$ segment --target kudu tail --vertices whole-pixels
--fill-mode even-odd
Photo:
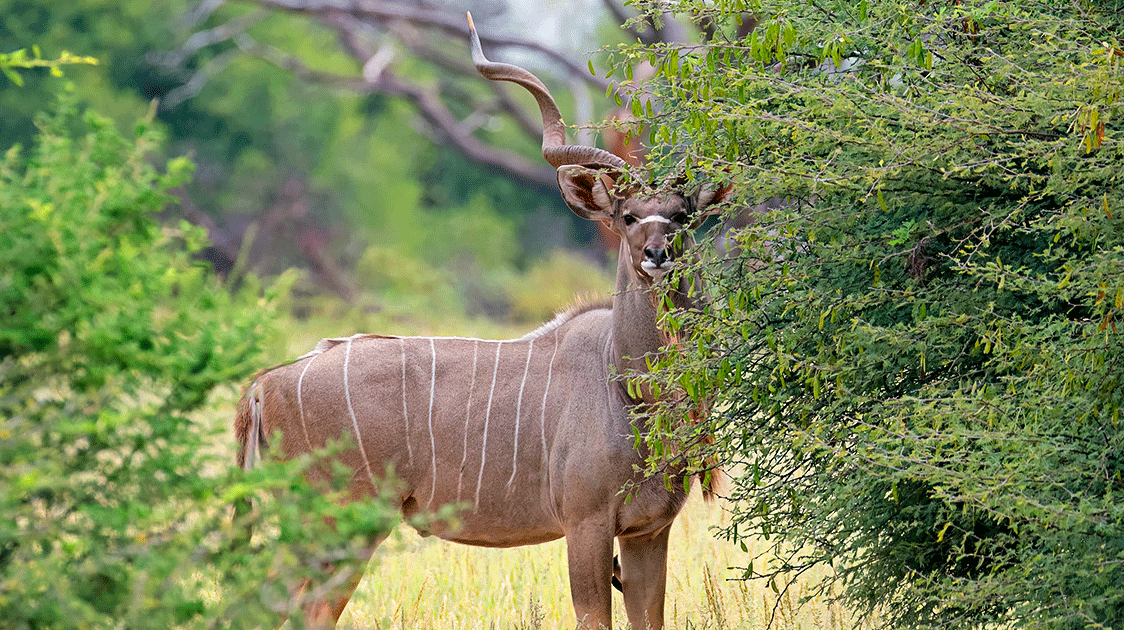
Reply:
[[[234,427],[236,440],[239,448],[237,458],[237,465],[245,470],[251,470],[260,457],[260,452],[264,445],[264,432],[262,422],[262,409],[260,385],[255,380],[242,396],[238,404]]]
[[[704,501],[711,502],[718,496],[722,486],[722,480],[724,476],[723,470],[717,463],[716,459],[712,457],[707,459],[708,469],[698,473],[698,477],[700,484]]]
[[[713,434],[707,433],[700,440],[702,447],[710,450],[703,460],[703,468],[697,474],[704,500],[709,503],[718,496],[722,486],[724,475],[718,456],[714,453],[712,448],[715,442]],[[687,416],[690,424],[698,424],[706,418],[708,407],[701,404],[688,412]]]
[[[260,388],[256,381],[244,393],[238,404],[234,426],[236,440],[238,444],[237,465],[245,471],[251,470],[260,458],[261,449],[264,448],[264,433],[262,425],[262,409]],[[252,533],[252,529],[247,519],[252,510],[252,504],[249,497],[244,496],[235,499],[233,519],[235,528],[242,528],[235,536],[233,542],[235,548],[248,546]]]

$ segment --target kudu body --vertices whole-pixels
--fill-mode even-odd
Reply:
[[[622,237],[613,303],[575,308],[519,339],[499,340],[362,335],[325,341],[295,362],[266,371],[253,382],[240,403],[236,427],[242,465],[250,466],[265,442],[280,431],[280,447],[289,457],[307,453],[347,435],[356,445],[338,457],[355,472],[349,491],[357,498],[395,487],[405,516],[453,503],[461,506],[456,529],[440,527],[428,532],[450,541],[496,547],[536,544],[566,536],[571,593],[578,624],[588,628],[611,627],[611,578],[614,568],[613,539],[619,541],[621,585],[628,618],[633,628],[662,628],[669,527],[686,499],[683,480],[645,479],[639,472],[646,454],[634,447],[633,424],[645,421],[616,375],[645,367],[645,360],[668,342],[657,326],[658,303],[652,284],[660,282],[678,253],[671,240],[719,196],[708,188],[691,197],[679,194],[613,195],[613,180],[626,167],[618,158],[592,147],[566,145],[560,115],[547,89],[526,70],[485,60],[470,20],[474,62],[485,77],[520,83],[538,99],[544,122],[544,157],[559,169],[559,184],[570,207],[583,218],[607,222]],[[358,581],[358,575],[348,586],[306,608],[307,623],[314,627],[333,627]],[[686,286],[668,287],[673,300],[686,306]],[[383,481],[387,470],[393,470],[394,483]],[[622,490],[633,483],[630,501]]]

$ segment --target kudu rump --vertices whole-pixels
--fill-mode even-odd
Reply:
[[[674,243],[690,244],[689,227],[726,191],[704,188],[696,194],[637,192],[620,197],[613,186],[627,165],[614,155],[595,147],[567,145],[561,115],[547,88],[526,69],[486,60],[469,16],[473,62],[484,78],[518,83],[536,97],[543,118],[543,157],[558,169],[558,181],[567,205],[582,218],[606,222],[621,238],[615,293],[611,305],[576,307],[525,336],[513,340],[366,335],[324,340],[297,361],[261,373],[240,402],[236,425],[240,464],[250,467],[267,440],[279,434],[281,450],[291,457],[317,450],[345,435],[356,445],[338,457],[356,472],[349,491],[352,496],[373,495],[390,486],[400,490],[401,511],[407,516],[449,504],[461,505],[456,529],[439,526],[429,533],[460,543],[498,547],[536,544],[566,536],[571,593],[578,623],[587,628],[610,627],[614,536],[619,542],[620,582],[628,618],[634,629],[662,628],[669,527],[687,498],[681,478],[668,486],[663,478],[644,478],[637,471],[646,453],[635,450],[632,424],[646,421],[616,375],[646,368],[645,358],[669,342],[656,325],[660,303],[652,284],[661,282],[679,253]],[[306,622],[313,627],[333,627],[359,580],[357,575],[346,588],[305,607]],[[688,306],[686,284],[668,288],[673,302]],[[379,478],[392,468],[395,482]],[[632,482],[630,501],[621,490]]]

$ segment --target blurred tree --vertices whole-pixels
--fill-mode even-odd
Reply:
[[[325,288],[366,309],[388,309],[385,296],[362,292],[370,285],[352,272],[367,247],[390,249],[423,265],[446,268],[445,281],[455,283],[468,310],[504,314],[511,300],[494,294],[502,275],[526,267],[553,247],[587,243],[594,229],[567,212],[556,191],[553,172],[541,159],[538,114],[526,96],[480,78],[466,60],[464,13],[415,3],[361,2],[344,9],[320,2],[99,1],[0,0],[0,50],[17,50],[37,41],[50,55],[65,50],[98,57],[102,64],[71,74],[82,102],[109,116],[124,130],[151,108],[169,134],[168,155],[191,155],[197,175],[175,192],[182,200],[173,212],[206,229],[211,243],[199,253],[222,274],[274,274],[294,266],[309,269],[312,282],[300,284],[301,295]],[[679,22],[661,19],[639,20],[618,29],[629,16],[611,0],[604,3],[612,19],[601,27],[561,28],[571,47],[547,46],[528,35],[512,36],[507,4],[489,2],[477,6],[490,54],[529,56],[577,123],[588,124],[600,115],[593,103],[609,80],[591,76],[575,32],[588,32],[606,40],[682,41],[689,36]],[[21,90],[0,89],[1,142],[27,145],[35,130],[31,114],[47,101],[57,81],[45,70],[29,70]],[[477,244],[434,233],[432,225],[457,225],[460,212],[477,225],[515,226],[490,241],[504,251],[483,254]],[[600,7],[595,1],[582,5],[589,14]]]
[[[509,86],[481,80],[467,58],[464,11],[439,9],[425,3],[369,1],[347,5],[313,0],[251,0],[239,3],[199,3],[194,14],[197,27],[178,49],[167,55],[165,65],[184,76],[183,86],[201,90],[233,64],[246,61],[232,54],[240,51],[317,85],[360,94],[364,103],[380,108],[381,116],[392,119],[369,144],[327,162],[371,165],[366,179],[352,180],[365,186],[345,204],[371,217],[388,212],[368,208],[380,200],[367,190],[394,191],[420,180],[417,198],[422,208],[436,211],[461,207],[483,194],[500,214],[520,221],[546,206],[568,216],[558,198],[554,172],[538,155],[542,127],[534,104],[510,93]],[[553,92],[575,97],[572,109],[565,98],[562,106],[575,112],[578,125],[592,125],[594,112],[586,90],[605,91],[609,81],[590,75],[585,59],[527,37],[505,35],[500,25],[508,7],[486,2],[474,8],[483,24],[496,24],[482,33],[489,48],[498,48],[501,56],[510,51],[546,59],[546,77],[561,75],[563,84]],[[678,21],[629,24],[625,33],[651,41],[682,41],[686,36]],[[397,229],[410,230],[406,223],[419,222],[404,207],[395,205]],[[605,3],[613,20],[627,21],[626,11],[610,0]],[[291,26],[283,31],[263,28],[264,24],[287,22]],[[405,128],[414,128],[431,141],[419,143],[416,133],[402,134]],[[338,54],[348,57],[348,63],[333,63]],[[507,183],[495,179],[495,173],[508,176]],[[309,32],[317,33],[315,43],[308,42]],[[181,60],[204,60],[189,66]]]
[[[669,107],[635,107],[650,126],[660,168],[685,170],[695,178],[732,175],[756,223],[726,238],[733,256],[704,268],[715,298],[709,309],[668,322],[684,341],[655,374],[663,391],[686,390],[684,405],[710,404],[708,423],[671,422],[651,439],[699,463],[717,455],[733,473],[731,539],[764,536],[777,560],[754,556],[744,573],[784,588],[793,577],[818,566],[827,572],[821,593],[841,596],[866,620],[895,627],[1118,627],[1124,616],[1124,521],[1121,407],[1124,402],[1124,186],[1124,43],[1124,5],[1116,1],[1067,3],[925,2],[703,2],[652,3],[650,11],[675,9],[712,28],[708,47],[653,46],[619,53],[616,69],[646,60],[660,69],[650,90]]]
[[[345,268],[360,256],[360,241],[386,246],[397,240],[417,243],[418,239],[394,230],[425,232],[427,216],[485,202],[497,213],[519,222],[548,208],[568,217],[554,189],[552,172],[537,155],[538,121],[529,104],[517,105],[506,91],[479,79],[464,58],[464,18],[462,12],[438,13],[418,6],[365,3],[349,15],[319,4],[198,2],[185,0],[103,2],[80,0],[62,5],[44,0],[0,0],[0,50],[17,50],[37,41],[48,52],[69,50],[102,59],[101,67],[72,75],[82,99],[126,128],[158,99],[157,120],[168,126],[171,154],[189,153],[197,165],[197,176],[182,189],[182,214],[207,229],[213,243],[202,253],[223,273],[234,271],[241,255],[243,266],[272,273],[294,264],[309,267],[322,282],[347,297],[355,290]],[[54,79],[45,71],[31,71],[25,89],[0,91],[1,144],[28,143],[34,132],[31,115],[46,101]],[[538,51],[570,74],[570,81],[591,81],[602,90],[605,82],[589,76],[585,64],[539,43],[514,37],[496,37],[494,41]],[[492,168],[507,163],[508,181],[495,178]],[[521,259],[520,238],[508,242],[513,258]],[[502,5],[492,5],[483,14],[502,13]],[[426,256],[427,250],[403,253]],[[294,74],[312,81],[292,81]]]

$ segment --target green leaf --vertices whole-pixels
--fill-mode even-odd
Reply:
[[[24,85],[22,77],[21,77],[7,65],[0,64],[0,69],[11,82],[18,87],[20,87]]]

